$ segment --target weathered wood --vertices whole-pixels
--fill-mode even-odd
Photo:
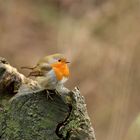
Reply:
[[[1,103],[0,108],[0,140],[62,140],[95,140],[95,136],[87,111],[85,102],[83,96],[81,96],[79,91],[76,87],[73,91],[71,91],[67,94],[60,95],[54,91],[50,91],[44,90],[39,88],[38,84],[34,81],[25,77],[25,76],[19,73],[15,68],[11,67],[5,59],[1,58],[0,61],[0,99]],[[19,90],[23,84],[27,86],[24,88],[33,87],[32,89],[24,90]],[[7,101],[17,92],[19,92],[13,97],[11,102]],[[52,97],[48,99],[48,93]]]

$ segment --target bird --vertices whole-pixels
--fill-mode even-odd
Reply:
[[[57,90],[58,92],[64,90],[66,91],[66,87],[65,89],[64,84],[69,78],[70,73],[68,65],[69,61],[67,61],[66,57],[62,54],[56,53],[58,54],[54,54],[46,56],[40,59],[34,67],[22,67],[22,69],[30,69],[31,71],[28,76],[28,77],[32,76],[36,78],[35,79],[39,84],[42,88],[50,90]]]

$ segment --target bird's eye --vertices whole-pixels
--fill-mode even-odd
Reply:
[[[61,62],[61,59],[59,59],[58,62]]]

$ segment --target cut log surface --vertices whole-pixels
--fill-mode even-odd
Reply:
[[[95,136],[94,131],[89,118],[88,115],[85,102],[84,97],[80,95],[80,91],[76,88],[72,91],[66,94],[60,94],[55,91],[45,90],[39,88],[38,84],[34,81],[25,77],[25,76],[21,74],[7,62],[4,58],[0,58],[0,140],[95,140]],[[32,90],[25,90],[26,92],[24,94],[24,90],[19,90],[24,83],[33,87]],[[13,100],[8,101],[14,96]],[[27,86],[24,87],[27,88]]]

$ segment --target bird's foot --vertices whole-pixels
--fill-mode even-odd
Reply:
[[[47,89],[47,91],[51,94],[55,94],[59,96],[61,96],[61,95],[57,89]]]
[[[54,90],[56,95],[61,96],[61,95],[57,89]]]
[[[52,100],[54,99],[50,96],[53,95],[53,92],[49,91],[51,90],[46,89],[47,96],[47,100],[50,100],[48,99]]]

